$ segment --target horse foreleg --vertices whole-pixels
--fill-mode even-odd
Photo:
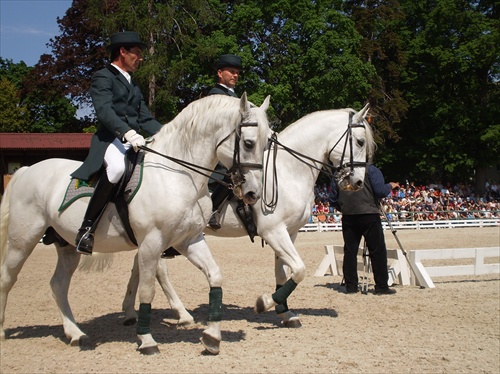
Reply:
[[[188,259],[191,262],[204,273],[208,281],[210,287],[209,298],[209,305],[208,328],[204,330],[200,339],[205,348],[208,353],[216,355],[220,352],[221,332],[220,326],[222,318],[222,275],[219,267],[215,261],[202,235],[200,235],[195,242],[189,245],[185,254]]]
[[[274,235],[266,234],[266,240],[276,253],[275,262],[276,290],[272,295],[264,294],[258,298],[254,310],[257,313],[262,313],[275,307],[276,311],[283,321],[283,325],[287,327],[301,327],[300,319],[288,309],[287,300],[296,287],[305,277],[305,265],[297,252],[293,243],[296,235],[290,236],[286,233],[279,233]],[[285,266],[290,267],[291,275],[289,278]]]
[[[138,349],[141,354],[150,355],[159,353],[158,345],[151,334],[150,321],[151,323],[151,304],[154,298],[155,292],[155,276],[158,262],[160,258],[161,251],[148,248],[147,244],[143,242],[138,251],[139,282],[138,289],[139,303],[138,321],[136,330],[138,338],[141,343]]]
[[[302,326],[301,322],[299,317],[291,311],[289,309],[287,301],[288,295],[282,303],[276,305],[275,310],[278,315],[282,320],[282,324],[284,327],[297,328]],[[287,281],[288,277],[287,267],[279,257],[275,257],[275,268],[276,288],[276,292],[282,288]]]
[[[79,346],[86,342],[88,336],[80,330],[75,321],[68,299],[68,294],[71,278],[77,268],[81,256],[75,251],[73,247],[64,247],[62,248],[58,245],[56,245],[58,255],[58,259],[55,271],[50,281],[50,285],[53,293],[53,296],[58,306],[62,319],[64,332],[66,336],[70,341],[70,346]]]

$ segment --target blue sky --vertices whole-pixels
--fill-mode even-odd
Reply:
[[[53,37],[60,34],[57,22],[57,17],[62,18],[65,14],[66,10],[71,7],[72,0],[0,0],[0,57],[11,60],[15,63],[19,63],[22,59],[28,66],[33,66],[38,62],[40,55],[52,52],[45,46]]]

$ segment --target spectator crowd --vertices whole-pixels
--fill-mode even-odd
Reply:
[[[417,186],[413,183],[400,183],[400,189],[392,190],[390,195],[380,201],[388,218],[393,221],[423,221],[446,220],[481,219],[500,218],[500,185],[488,180],[485,186],[485,194],[477,197],[472,187],[462,183],[454,185],[431,184],[427,186]],[[324,222],[341,222],[341,212],[330,206],[328,199],[329,187],[326,183],[322,185],[316,185],[314,189],[315,201],[309,223]]]

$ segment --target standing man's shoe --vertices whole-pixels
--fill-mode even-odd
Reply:
[[[390,295],[395,294],[398,292],[395,290],[387,287],[385,288],[375,288],[374,293],[376,295]]]

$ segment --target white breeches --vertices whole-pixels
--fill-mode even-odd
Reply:
[[[123,174],[125,170],[125,154],[127,150],[131,147],[131,143],[122,143],[117,137],[108,147],[105,153],[104,162],[106,167],[106,171],[109,182],[114,184],[118,183]]]

